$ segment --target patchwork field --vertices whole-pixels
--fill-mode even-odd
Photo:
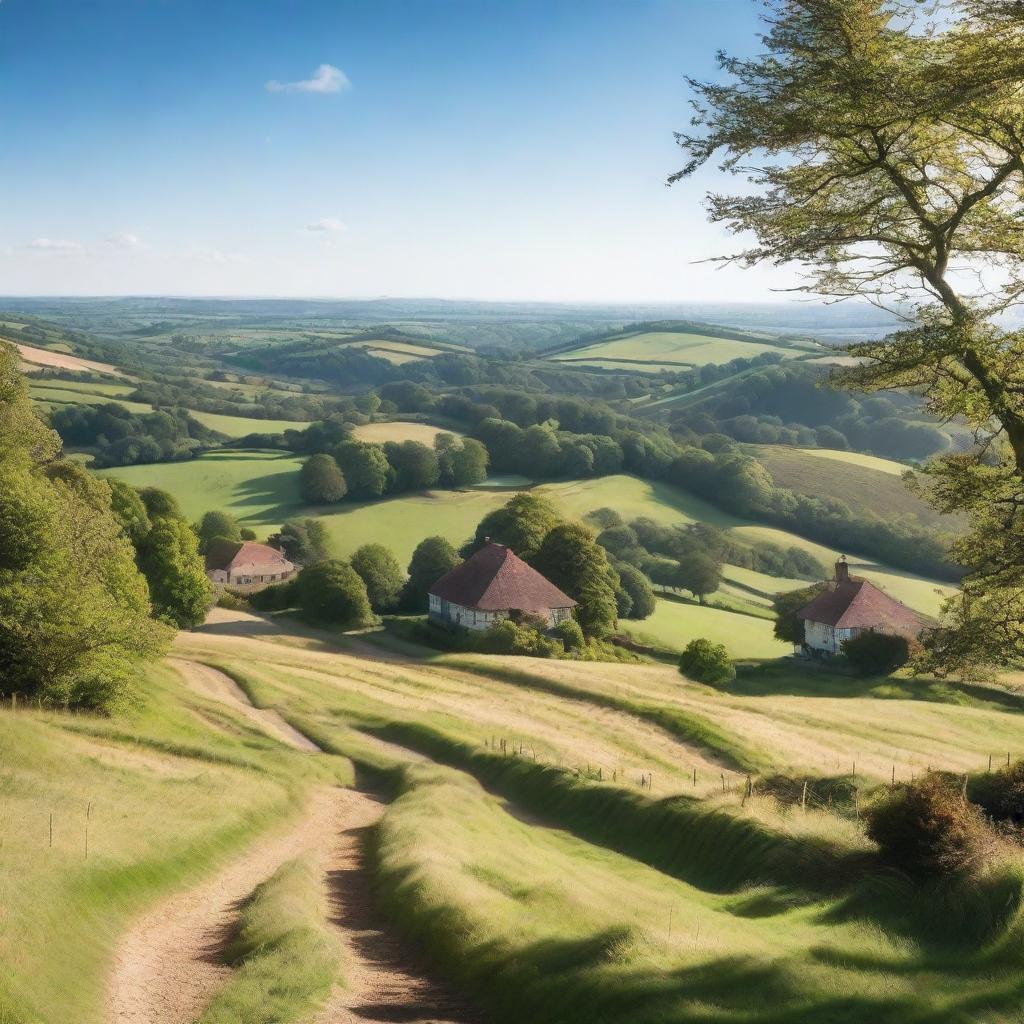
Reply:
[[[214,452],[188,462],[118,468],[101,471],[101,475],[116,476],[135,486],[159,485],[174,494],[190,518],[198,519],[207,509],[225,509],[262,533],[270,533],[286,518],[310,515],[320,516],[328,532],[333,553],[343,558],[365,543],[376,542],[389,546],[404,565],[415,547],[425,536],[443,535],[458,547],[469,537],[482,517],[509,499],[503,488],[482,487],[467,491],[433,491],[364,504],[345,503],[327,508],[303,505],[298,492],[299,457],[272,451]],[[533,492],[549,497],[567,516],[579,518],[598,507],[611,507],[627,518],[646,516],[667,524],[704,521],[732,531],[739,540],[768,541],[785,547],[798,546],[813,553],[827,569],[843,553],[782,530],[751,523],[724,512],[697,497],[672,486],[620,475],[595,479],[538,485]],[[854,557],[851,561],[853,571],[868,578],[896,598],[929,615],[937,615],[943,599],[954,592],[950,586]],[[745,570],[727,566],[725,595],[765,607],[767,596],[797,583],[756,574],[744,578]],[[747,616],[739,616],[745,633],[753,639],[743,656],[759,657],[763,624]],[[683,612],[663,611],[659,635],[683,635],[668,625]],[[763,599],[738,586],[746,581]]]
[[[943,516],[910,490],[900,477],[907,468],[899,463],[857,453],[810,449],[798,449],[766,444],[754,449],[755,457],[768,469],[777,485],[811,496],[828,496],[843,502],[857,515],[896,519],[908,516],[920,524],[950,531],[956,530],[960,523],[955,517]]]
[[[127,376],[121,371],[109,364],[88,360],[63,352],[39,348],[18,343],[16,346],[23,361],[31,366],[39,366],[75,370],[90,371],[113,376]]]
[[[765,352],[775,352],[787,359],[801,354],[801,350],[760,342],[735,340],[681,332],[660,332],[656,331],[627,335],[557,354],[552,357],[554,361],[583,365],[600,365],[639,372],[656,372],[661,368],[683,368],[696,365],[725,363],[737,358],[749,358]]]
[[[459,432],[433,426],[425,423],[395,421],[389,422],[372,423],[356,426],[353,431],[354,438],[367,443],[382,444],[390,441],[399,442],[409,440],[416,441],[431,447],[438,434],[448,433],[460,436]]]

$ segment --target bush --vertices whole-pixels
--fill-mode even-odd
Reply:
[[[910,874],[921,876],[946,876],[966,873],[981,866],[992,848],[992,836],[979,809],[964,798],[952,781],[937,774],[931,773],[913,782],[896,786],[868,810],[867,835],[878,844],[884,860]]]
[[[295,586],[296,578],[285,582],[267,587],[248,596],[248,602],[251,607],[259,611],[280,611],[294,606],[296,599]]]
[[[866,676],[888,674],[905,665],[910,658],[910,645],[907,638],[869,631],[860,634],[843,642],[842,649],[852,667],[860,674]]]
[[[249,602],[241,596],[225,590],[217,598],[216,603],[218,607],[230,610],[239,611],[248,611],[250,607]]]
[[[351,628],[366,624],[373,619],[365,584],[349,563],[341,560],[328,560],[304,569],[295,579],[294,590],[297,605],[308,620],[318,624]]]
[[[579,651],[584,647],[585,641],[583,632],[578,622],[570,618],[559,622],[552,631],[555,637],[561,641],[566,651]]]
[[[679,671],[689,678],[712,685],[723,685],[735,679],[736,672],[724,645],[715,643],[703,638],[698,638],[691,641],[684,650],[679,661]]]
[[[969,794],[972,801],[980,806],[989,817],[998,822],[1004,822],[1017,826],[1024,824],[1024,761],[1017,761],[1012,765],[994,773],[981,776],[975,779],[970,786]]]
[[[482,634],[480,642],[480,649],[488,653],[511,654],[546,658],[555,657],[562,653],[562,646],[558,641],[553,640],[532,627],[519,625],[508,618],[498,622]]]

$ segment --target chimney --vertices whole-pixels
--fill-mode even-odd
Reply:
[[[835,564],[835,582],[844,582],[849,581],[849,572],[847,560],[845,555],[841,555],[839,560]]]

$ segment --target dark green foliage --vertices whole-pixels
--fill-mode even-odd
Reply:
[[[255,609],[259,611],[281,611],[294,607],[297,601],[296,584],[297,578],[293,578],[278,584],[274,584],[254,592],[247,597],[248,603]]]
[[[247,527],[241,527],[239,531],[240,538],[244,541],[256,541],[258,538],[256,531]]]
[[[697,638],[688,643],[679,660],[679,669],[682,674],[697,681],[716,686],[721,686],[729,683],[736,678],[736,671],[724,645],[715,643],[703,638]]]
[[[282,551],[289,560],[298,565],[306,566],[328,559],[327,543],[328,539],[326,528],[320,520],[313,518],[307,518],[303,520],[289,520],[284,523],[280,531],[269,538],[268,543]]]
[[[364,582],[349,563],[341,560],[328,560],[303,569],[294,580],[294,597],[303,616],[312,623],[348,629],[364,625],[372,620],[372,613]]]
[[[201,552],[204,556],[208,568],[215,568],[224,569],[240,548],[241,541],[227,538],[214,536],[209,541]]]
[[[583,650],[585,644],[585,639],[582,629],[577,621],[573,619],[565,619],[558,623],[552,630],[552,634],[561,641],[567,652]]]
[[[199,541],[199,549],[201,553],[207,553],[211,542],[216,538],[224,539],[238,543],[242,540],[240,527],[235,517],[222,511],[206,511],[196,528]]]
[[[906,638],[873,631],[866,631],[843,642],[842,651],[853,668],[860,674],[865,676],[887,674],[905,665],[910,659],[910,644]]]
[[[527,493],[521,493],[516,495],[504,505],[485,516],[478,526],[473,540],[462,553],[467,556],[482,547],[487,537],[493,542],[503,544],[526,561],[530,561],[548,534],[560,521],[560,516],[553,504],[546,499]]]
[[[929,773],[913,782],[897,785],[870,807],[867,817],[867,835],[879,845],[882,857],[895,867],[921,877],[938,877],[975,871],[982,866],[992,850],[992,836],[979,809],[966,800],[956,784],[936,773]]]
[[[624,526],[624,521],[621,515],[616,511],[607,507],[603,507],[591,511],[586,514],[584,519],[602,530],[606,530],[615,527]]]
[[[597,544],[591,531],[581,524],[563,523],[550,530],[531,561],[531,565],[569,596],[577,601],[575,616],[587,636],[606,637],[614,631],[617,617],[616,591],[618,587],[618,577],[608,561],[604,550]]]
[[[378,614],[394,610],[406,578],[399,564],[390,550],[381,544],[371,543],[362,546],[353,553],[350,560],[351,566],[364,582],[371,607]]]
[[[478,484],[486,480],[489,461],[489,455],[487,449],[480,441],[470,438],[457,439],[451,434],[439,434],[435,440],[435,448],[437,452],[439,468],[439,484],[444,487],[460,488]]]
[[[154,611],[160,618],[181,628],[192,628],[202,623],[213,599],[202,556],[199,552],[197,536],[183,518],[160,517],[154,520],[152,528],[139,546],[139,565],[147,579]]]
[[[435,583],[459,564],[461,560],[454,548],[446,538],[432,535],[419,543],[414,551],[408,567],[408,578],[402,591],[401,600],[402,607],[407,610],[421,613],[426,611],[428,606],[428,591]]]
[[[202,444],[217,441],[220,436],[193,418],[185,408],[157,409],[147,414],[136,414],[115,402],[101,405],[70,405],[55,409],[50,414],[52,424],[67,445],[94,450],[96,467],[159,462],[190,458]]]
[[[304,501],[313,504],[331,504],[341,501],[347,493],[346,480],[333,456],[322,454],[316,454],[309,457],[300,469],[300,492]]]
[[[345,442],[332,450],[336,460],[344,475],[351,497],[358,500],[371,500],[381,497],[388,488],[391,476],[391,468],[382,447],[350,440]]]
[[[721,583],[721,565],[705,554],[694,552],[683,557],[677,564],[673,577],[673,586],[691,591],[703,605],[707,595],[717,590]]]
[[[615,563],[614,567],[618,575],[621,589],[628,595],[630,603],[630,610],[623,617],[638,620],[647,619],[656,609],[656,599],[652,588],[646,576],[638,569],[631,565],[623,563]]]
[[[398,443],[388,442],[384,447],[384,451],[394,472],[393,490],[397,492],[420,491],[433,487],[439,482],[440,472],[438,457],[434,450],[418,442],[409,440]]]
[[[802,645],[805,640],[804,622],[795,615],[824,589],[824,584],[819,584],[814,586],[778,594],[773,598],[772,607],[776,617],[773,631],[776,638],[797,645]]]

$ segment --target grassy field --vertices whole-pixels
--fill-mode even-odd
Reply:
[[[924,681],[852,679],[783,663],[747,670],[724,692],[691,683],[669,666],[608,664],[432,653],[411,647],[392,655],[370,635],[347,637],[221,611],[209,627],[178,635],[175,654],[229,670],[257,706],[276,709],[330,753],[310,757],[278,744],[226,707],[196,694],[167,666],[146,672],[144,704],[111,719],[0,709],[4,789],[0,854],[0,1020],[14,1024],[100,1024],[103,984],[118,938],[134,915],[175,890],[192,884],[293,817],[312,785],[354,784],[350,758],[389,802],[367,850],[372,894],[385,916],[452,986],[473,996],[488,1020],[548,1024],[670,1024],[815,1022],[1015,1021],[1021,995],[1024,871],[1019,850],[1007,849],[979,883],[947,892],[881,870],[852,805],[810,802],[805,812],[772,798],[767,780],[777,772],[819,784],[854,777],[862,793],[928,768],[983,772],[990,753],[1024,753],[1024,716],[1002,691]],[[338,969],[337,951],[322,928],[322,883],[309,860],[287,862],[243,902],[226,955],[234,966],[201,1021],[308,1019]],[[728,614],[674,604],[687,614]],[[752,773],[754,795],[744,797],[746,772]]]
[[[355,427],[353,432],[354,438],[367,443],[382,444],[391,441],[399,442],[409,440],[416,441],[432,447],[437,436],[442,433],[450,433],[460,437],[459,432],[448,430],[423,423],[399,421],[363,424]]]
[[[286,519],[302,513],[306,508],[299,497],[298,474],[302,459],[277,451],[226,451],[209,453],[199,458],[183,462],[119,467],[99,471],[99,475],[119,478],[135,487],[158,486],[173,494],[188,517],[197,521],[206,511],[218,509],[230,512],[245,524],[257,527],[277,527]]]
[[[782,657],[792,653],[792,645],[775,640],[772,633],[773,625],[771,621],[710,607],[684,603],[666,599],[659,599],[654,614],[643,621],[620,620],[623,630],[638,640],[674,652],[681,652],[689,641],[702,637],[725,645],[733,658],[756,659]]]
[[[643,364],[650,363],[680,368],[692,365],[721,364],[736,358],[749,358],[765,352],[775,352],[785,357],[790,357],[800,354],[798,350],[762,343],[741,341],[680,332],[643,332],[605,341],[560,353],[551,358],[557,361],[584,364],[594,359],[598,362],[613,360],[624,369],[633,364],[635,372],[643,372]]]
[[[768,469],[777,485],[811,496],[828,496],[843,502],[857,515],[886,518],[911,517],[921,524],[953,531],[959,525],[956,518],[939,514],[909,489],[900,477],[907,467],[891,461],[857,453],[810,449],[798,449],[781,446],[759,446],[754,452],[756,458]]]
[[[0,905],[3,909],[0,945],[0,1020],[14,1024],[99,1022],[105,975],[118,937],[133,915],[161,896],[204,875],[234,853],[298,812],[307,788],[316,781],[351,782],[349,765],[337,758],[313,762],[287,750],[212,702],[186,693],[176,672],[158,665],[139,682],[144,704],[110,719],[28,711],[0,712],[4,799],[0,804]]]
[[[189,517],[197,520],[206,510],[227,510],[262,534],[269,534],[287,518],[311,515],[321,517],[329,535],[332,553],[343,558],[363,544],[377,541],[391,548],[404,566],[420,539],[439,533],[457,546],[470,537],[480,518],[509,499],[505,490],[483,487],[467,491],[431,491],[364,504],[345,503],[327,508],[303,505],[298,492],[299,457],[273,451],[212,452],[187,462],[115,468],[101,471],[101,475],[115,476],[135,486],[159,485],[174,494]],[[753,524],[720,510],[697,497],[672,486],[620,475],[588,480],[545,484],[535,487],[533,492],[550,498],[567,516],[582,518],[590,510],[608,506],[628,518],[647,516],[669,525],[705,521],[731,531],[736,538],[747,542],[768,541],[786,547],[796,545],[812,553],[829,569],[841,553],[779,529]],[[927,614],[936,615],[943,599],[954,591],[948,586],[854,557],[850,566],[898,599]],[[756,589],[767,595],[789,584],[764,576]],[[727,580],[743,584],[742,571],[728,566]],[[750,599],[750,595],[734,589],[729,596]]]

